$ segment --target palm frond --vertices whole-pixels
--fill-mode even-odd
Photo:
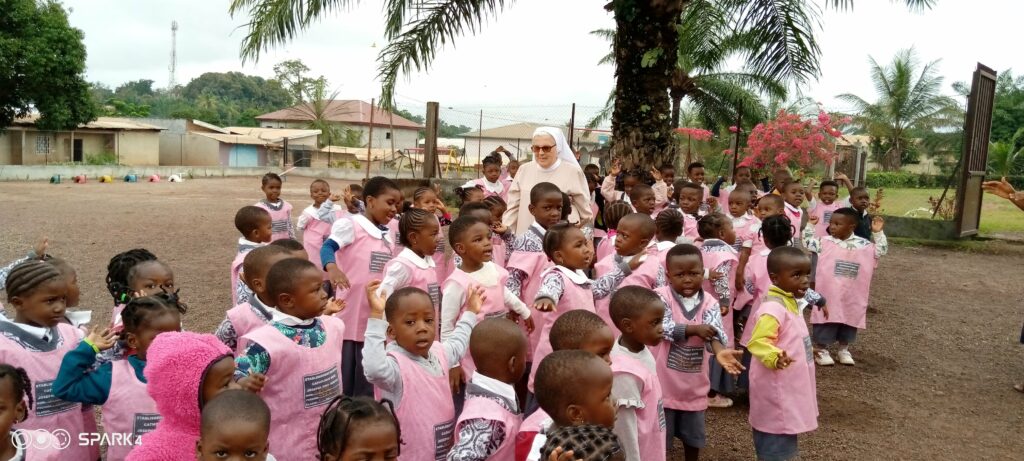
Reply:
[[[243,62],[257,61],[262,52],[290,41],[315,21],[332,11],[354,5],[358,0],[232,0],[228,11],[232,17],[246,11],[250,19],[243,27],[248,29],[246,36],[242,41],[240,54]]]
[[[911,11],[922,11],[926,9],[931,9],[935,4],[937,0],[903,0],[903,2]],[[852,10],[854,5],[854,0],[829,0],[827,4],[839,10]],[[890,0],[894,3],[898,0]]]
[[[818,75],[821,51],[813,33],[820,28],[820,12],[813,4],[804,0],[721,0],[725,4],[734,8],[733,21],[736,31],[747,44],[750,50],[743,55],[752,72],[781,80],[806,81]]]
[[[726,61],[728,49],[724,46],[731,31],[725,11],[714,0],[692,0],[685,5],[680,23],[677,27],[679,35],[678,60],[679,66],[691,74],[706,70],[715,70]]]
[[[400,73],[408,75],[412,69],[419,71],[428,69],[439,50],[466,32],[474,34],[483,27],[483,18],[489,14],[497,15],[504,7],[506,0],[439,0],[421,4],[418,11],[422,17],[411,21],[381,52],[378,58],[378,76],[382,83],[382,92],[379,106],[386,109],[392,109],[394,91]]]
[[[610,120],[614,110],[615,98],[614,88],[610,93],[603,108],[591,119],[587,122],[586,127],[588,129],[594,129]]]

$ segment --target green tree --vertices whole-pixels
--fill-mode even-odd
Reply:
[[[929,132],[944,129],[954,129],[962,123],[962,112],[954,99],[941,93],[943,78],[937,71],[938,60],[921,65],[912,48],[899,51],[888,65],[881,65],[873,58],[869,58],[871,66],[871,78],[878,93],[876,102],[870,102],[854,94],[842,94],[837,97],[852,105],[855,111],[853,121],[860,131],[878,139],[878,147],[883,149],[880,157],[882,167],[887,171],[899,170],[903,163],[914,159],[909,156],[915,152],[912,145]]]
[[[1004,177],[1019,173],[1024,165],[1024,147],[1021,147],[1021,141],[1024,140],[1024,126],[1013,135],[1009,141],[1002,141],[992,142],[989,149],[988,166],[989,172],[995,176]]]
[[[604,7],[613,12],[616,28],[614,47],[616,71],[615,107],[612,116],[612,128],[616,151],[632,161],[657,162],[670,158],[674,152],[668,91],[677,65],[680,36],[678,28],[684,8],[691,0],[644,1],[638,0],[611,0]],[[392,108],[394,91],[400,75],[428,69],[441,48],[465,33],[476,33],[487,17],[496,16],[511,0],[388,0],[383,9],[386,15],[384,33],[389,42],[379,54],[379,76],[382,83],[381,107]],[[247,32],[241,46],[242,60],[257,60],[266,49],[286,43],[325,15],[355,5],[355,0],[232,0],[229,10],[232,15],[248,15]],[[812,0],[735,0],[745,6],[747,17],[757,33],[768,33],[762,26],[777,26],[793,21],[792,11]],[[769,45],[760,52],[768,57],[810,45],[805,40],[793,40],[778,48]],[[935,0],[902,0],[906,4],[916,7],[930,6]],[[827,4],[842,8],[852,7],[852,0],[826,0]]]
[[[1014,76],[1011,69],[1008,69],[997,76],[996,90],[992,117],[991,140],[998,142],[1008,142],[1013,138],[1020,128],[1024,127],[1024,76]]]
[[[276,80],[280,83],[292,99],[291,104],[298,104],[304,101],[307,93],[310,91],[317,80],[306,75],[311,71],[302,61],[297,60],[287,60],[277,64],[273,68]]]
[[[34,109],[40,116],[35,126],[45,130],[69,129],[95,119],[98,109],[91,99],[89,83],[84,78],[86,55],[82,31],[70,26],[66,12],[59,2],[48,0],[0,0],[0,63],[0,132],[10,125],[14,118],[28,116]]]

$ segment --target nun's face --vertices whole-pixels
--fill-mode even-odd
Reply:
[[[532,149],[534,154],[534,158],[538,165],[543,168],[549,168],[554,164],[558,157],[556,143],[553,137],[549,135],[543,134],[532,137]]]

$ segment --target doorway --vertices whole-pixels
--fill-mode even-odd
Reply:
[[[81,163],[84,161],[83,154],[83,139],[74,139],[73,142],[73,162],[77,163]]]

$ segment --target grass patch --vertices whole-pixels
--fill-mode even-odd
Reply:
[[[980,228],[981,234],[1024,234],[1024,212],[1006,200],[986,194],[982,201],[982,210]],[[899,216],[905,216],[912,211],[930,207],[928,197],[938,198],[942,193],[942,189],[885,189],[882,209],[884,214]],[[930,212],[920,211],[913,214],[919,217],[930,217]]]
[[[980,238],[957,240],[928,240],[924,239],[888,237],[889,244],[910,247],[921,247],[982,254],[1003,255],[1013,255],[1024,256],[1024,243],[997,239]]]

